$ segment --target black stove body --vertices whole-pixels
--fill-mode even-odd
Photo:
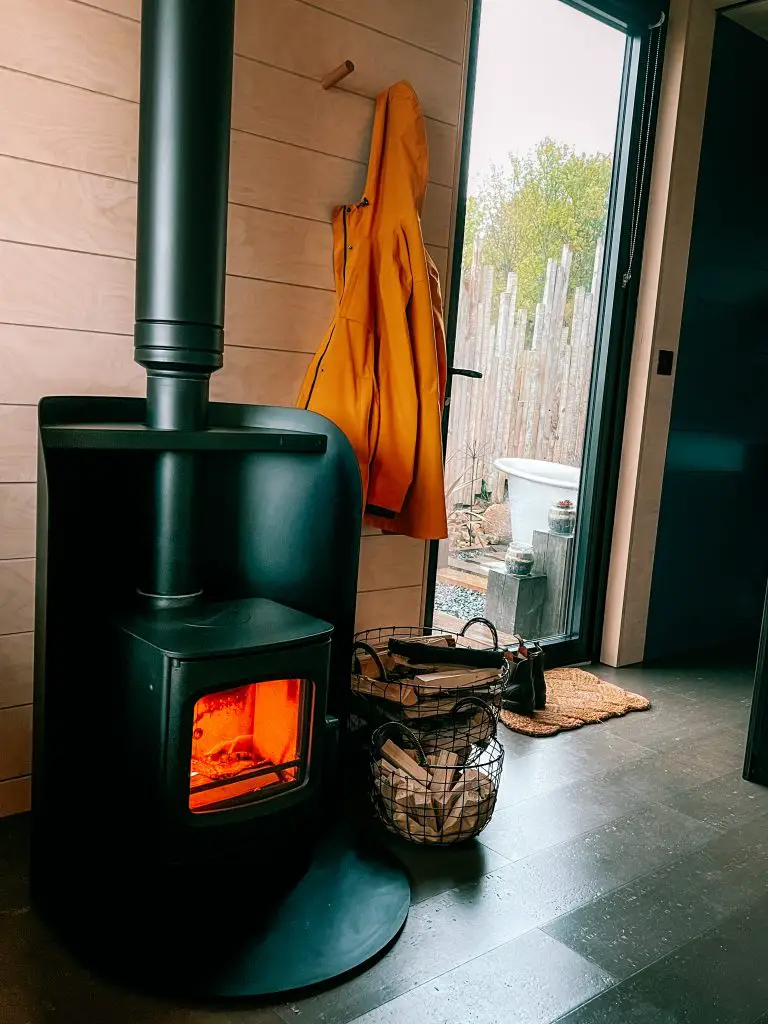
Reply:
[[[143,0],[135,357],[147,371],[147,399],[52,397],[40,402],[32,878],[34,899],[56,923],[81,924],[93,950],[119,935],[182,987],[224,996],[279,991],[324,979],[361,963],[391,939],[405,919],[409,893],[401,870],[361,855],[344,842],[321,847],[338,800],[339,722],[344,720],[354,622],[361,518],[361,488],[356,456],[343,434],[328,420],[301,409],[208,403],[209,378],[222,364],[234,0]],[[213,954],[189,960],[187,939],[192,933]]]

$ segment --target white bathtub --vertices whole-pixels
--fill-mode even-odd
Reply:
[[[577,500],[581,469],[551,462],[519,458],[499,458],[494,463],[495,467],[507,475],[512,536],[513,540],[521,543],[532,544],[534,529],[548,530],[548,508],[553,502],[564,499]]]

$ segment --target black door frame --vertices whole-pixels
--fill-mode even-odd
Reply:
[[[599,656],[631,356],[659,98],[668,0],[559,0],[626,33],[627,39],[606,235],[606,254],[598,313],[598,323],[587,421],[574,559],[571,636],[547,644],[548,666],[595,661]],[[467,196],[468,174],[482,0],[474,0],[471,15],[467,78],[450,289],[446,321],[449,369],[453,367]],[[439,541],[430,544],[425,593],[425,623],[432,625],[438,558]],[[443,445],[447,440],[452,374],[449,370],[443,426]],[[631,262],[631,276],[623,281]]]

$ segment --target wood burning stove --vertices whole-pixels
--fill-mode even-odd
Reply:
[[[234,0],[143,0],[135,356],[147,371],[147,399],[47,397],[40,405],[32,878],[35,903],[94,959],[134,980],[149,978],[177,988],[221,995],[276,992],[319,981],[359,965],[388,943],[406,919],[409,892],[402,869],[328,826],[339,819],[340,770],[355,604],[361,501],[357,459],[335,425],[303,410],[208,403],[208,377],[222,365],[228,163]],[[186,948],[192,935],[219,937],[202,964]],[[259,880],[226,893],[226,880]]]

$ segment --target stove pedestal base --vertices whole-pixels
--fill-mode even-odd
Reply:
[[[239,872],[234,878],[203,871],[188,892],[188,902],[171,901],[173,906],[142,909],[142,922],[114,920],[97,935],[79,936],[79,956],[87,965],[129,986],[170,995],[209,999],[265,997],[321,984],[359,968],[387,948],[398,935],[407,918],[411,891],[405,870],[385,849],[360,844],[345,830],[335,830],[319,844],[307,870],[295,886],[277,898],[270,890],[270,877]]]

